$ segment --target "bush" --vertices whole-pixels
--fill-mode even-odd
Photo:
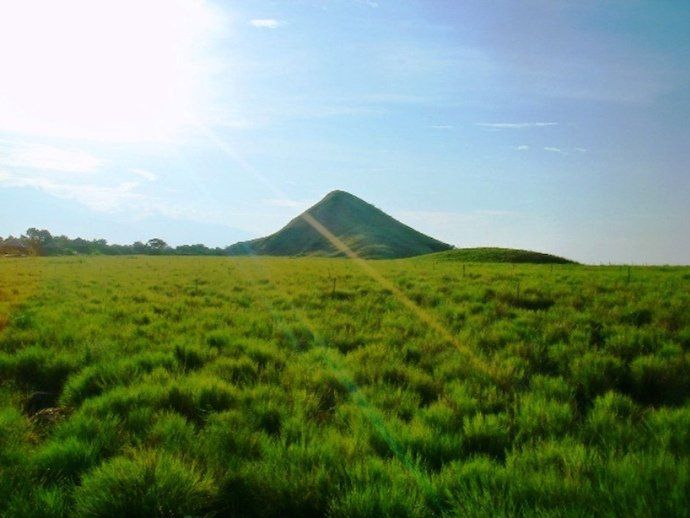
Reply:
[[[208,351],[195,346],[177,344],[174,349],[174,353],[180,367],[185,371],[190,371],[199,369],[207,362],[210,356]]]
[[[517,514],[511,504],[508,493],[508,483],[503,466],[492,459],[480,456],[472,458],[466,461],[452,463],[444,467],[437,480],[439,505],[438,514],[445,514],[455,516],[513,516]]]
[[[503,457],[509,441],[508,424],[507,416],[504,414],[482,414],[480,413],[470,418],[466,416],[463,420],[464,448],[467,455],[471,455],[484,454],[498,458]]]
[[[9,501],[6,511],[6,516],[51,518],[59,518],[71,516],[71,504],[70,491],[64,488],[56,486],[43,487],[39,486],[33,488],[32,492],[15,491]],[[2,510],[2,504],[0,504],[0,510]]]
[[[587,416],[584,428],[584,435],[589,443],[597,445],[608,451],[613,451],[625,449],[631,446],[639,439],[640,431],[635,428],[636,421],[640,419],[638,407],[630,398],[615,392],[608,392],[604,395],[596,398],[592,408]]]
[[[13,408],[2,408],[0,411],[0,474],[3,466],[7,466],[22,461],[24,457],[24,449],[28,444],[30,437],[30,422],[19,411]]]
[[[591,482],[592,470],[597,460],[584,446],[571,440],[549,441],[534,444],[520,450],[511,451],[506,460],[506,475],[510,481],[511,501],[526,510],[531,510],[537,514],[552,514],[568,508],[575,515],[589,515],[595,510],[594,492]]]
[[[620,360],[608,354],[596,352],[588,352],[572,361],[571,372],[572,381],[576,387],[580,404],[587,405],[597,396],[609,390],[615,389],[623,384],[625,369]]]
[[[561,377],[555,377],[539,375],[535,375],[530,380],[530,393],[563,402],[571,401],[574,394],[572,387]]]
[[[84,369],[77,374],[70,377],[65,386],[61,400],[63,405],[79,405],[85,400],[100,394],[118,385],[129,384],[137,380],[144,374],[161,367],[169,371],[173,369],[175,361],[171,355],[162,353],[143,353],[126,359],[114,362],[100,362]]]
[[[195,377],[188,380],[182,387],[192,393],[195,407],[203,415],[207,413],[226,410],[234,406],[238,399],[238,390],[232,385],[212,377]]]
[[[543,395],[527,394],[521,399],[515,419],[517,427],[517,439],[523,441],[552,437],[560,437],[566,434],[573,420],[573,412],[570,404],[566,402],[561,402],[545,398]]]
[[[690,406],[686,405],[685,407],[676,409],[661,408],[649,413],[646,420],[649,432],[650,441],[654,448],[663,450],[673,455],[684,457],[690,455]]]
[[[162,517],[196,515],[202,515],[210,510],[215,494],[215,486],[213,480],[196,469],[167,454],[143,451],[137,453],[132,457],[116,457],[103,464],[85,476],[81,485],[75,492],[76,513],[81,516],[111,516],[146,517],[157,516]]]
[[[206,425],[198,435],[198,448],[208,463],[222,470],[226,470],[231,466],[236,465],[240,459],[250,459],[259,457],[261,449],[261,434],[252,430],[244,415],[235,409],[210,415],[208,419]]]
[[[411,480],[398,472],[405,468],[399,468],[395,463],[385,467],[385,476],[368,474],[364,476],[356,476],[352,488],[337,496],[332,502],[329,509],[329,516],[338,517],[411,517],[424,517],[430,515],[430,510],[426,505],[422,494]],[[361,468],[361,472],[373,471],[370,467]]]
[[[53,438],[56,442],[66,442],[73,438],[83,443],[97,444],[103,456],[109,456],[117,452],[126,440],[125,433],[125,428],[121,419],[113,415],[93,416],[79,412],[74,414],[67,420],[62,422],[54,429]]]
[[[690,363],[685,355],[679,354],[667,358],[658,354],[639,357],[632,362],[630,368],[634,395],[639,401],[647,403],[662,403],[680,404],[687,400],[690,394]]]
[[[690,463],[687,458],[678,458],[664,451],[652,452],[629,453],[621,457],[610,457],[595,471],[595,479],[598,487],[596,509],[612,516],[687,516],[687,511],[690,506]]]
[[[444,463],[463,457],[463,436],[459,433],[443,433],[435,431],[418,420],[413,420],[399,435],[400,450],[405,451],[410,459],[414,459],[422,465],[432,470],[439,470]]]
[[[638,327],[652,323],[652,318],[653,314],[651,310],[647,308],[641,308],[632,310],[626,313],[622,316],[621,321],[626,324]]]
[[[313,342],[314,338],[313,332],[310,328],[303,324],[295,323],[297,324],[281,324],[276,328],[274,336],[279,346],[288,350],[300,351],[304,351],[310,348]]]
[[[36,390],[51,392],[58,396],[67,378],[77,367],[77,363],[73,357],[63,354],[56,354],[48,349],[34,346],[22,350],[14,355],[12,373],[17,383],[21,386]]]
[[[205,370],[209,371],[216,375],[222,379],[240,385],[246,385],[254,383],[258,377],[259,373],[258,365],[254,361],[247,357],[239,358],[220,358],[211,364],[207,365]]]
[[[158,416],[154,424],[148,432],[147,443],[153,447],[162,449],[172,453],[177,452],[188,453],[194,451],[197,440],[197,433],[193,425],[180,415],[166,412]]]
[[[318,443],[312,442],[305,444],[289,444],[273,443],[267,448],[261,461],[249,462],[230,472],[221,488],[220,497],[223,514],[229,515],[264,516],[323,516],[327,514],[330,502],[341,490],[346,480],[343,456],[332,440],[324,440]]]
[[[78,480],[82,473],[97,465],[100,459],[100,447],[93,443],[83,441],[74,437],[70,437],[64,440],[51,441],[42,446],[31,460],[34,468],[42,479],[54,483],[62,482],[64,479],[72,481]]]
[[[228,347],[232,342],[232,336],[226,332],[220,331],[214,331],[206,334],[206,342],[210,347],[224,348]]]

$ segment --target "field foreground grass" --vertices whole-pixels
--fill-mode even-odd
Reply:
[[[686,516],[690,507],[690,268],[634,268],[563,265],[485,265],[413,260],[367,262],[396,288],[381,286],[350,260],[322,259],[138,257],[0,259],[0,515],[15,516],[535,516]]]

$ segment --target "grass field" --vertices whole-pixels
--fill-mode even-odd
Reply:
[[[0,515],[15,516],[426,516],[430,515],[471,516],[686,516],[690,507],[690,268],[639,268],[556,265],[468,264],[427,259],[367,262],[375,279],[353,261],[340,259],[133,257],[0,259]]]

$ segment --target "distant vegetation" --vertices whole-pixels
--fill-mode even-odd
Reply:
[[[215,255],[227,255],[227,248],[209,248],[202,244],[186,245],[171,247],[162,239],[154,238],[146,242],[136,242],[130,245],[109,244],[105,239],[86,240],[81,238],[72,239],[66,236],[53,236],[49,231],[30,228],[26,233],[18,238],[11,236],[4,239],[0,236],[0,255],[21,256],[27,255],[40,256],[85,255]]]
[[[401,223],[365,201],[344,191],[333,191],[303,214],[295,218],[279,231],[267,237],[234,244],[229,249],[231,255],[310,256],[339,257],[347,254],[310,223],[310,218],[316,220],[359,257],[372,259],[408,257],[451,249],[451,246],[419,232]]]
[[[456,249],[444,252],[428,255],[425,258],[441,261],[448,261],[484,263],[522,263],[545,264],[575,264],[570,260],[549,254],[525,250],[504,248],[486,247],[480,248],[468,248]]]
[[[376,281],[353,262],[318,258],[63,257],[1,261],[0,276],[0,516],[436,516],[686,516],[690,507],[690,268],[633,268],[542,265],[466,264],[417,260],[368,262]]]

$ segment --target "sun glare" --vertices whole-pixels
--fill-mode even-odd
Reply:
[[[114,2],[72,0],[57,2],[32,0],[17,2],[0,0],[0,130],[57,136],[129,141],[166,139],[181,129],[189,116],[193,116],[203,103],[207,65],[206,54],[211,34],[220,27],[217,13],[204,2],[192,0],[121,0]]]

